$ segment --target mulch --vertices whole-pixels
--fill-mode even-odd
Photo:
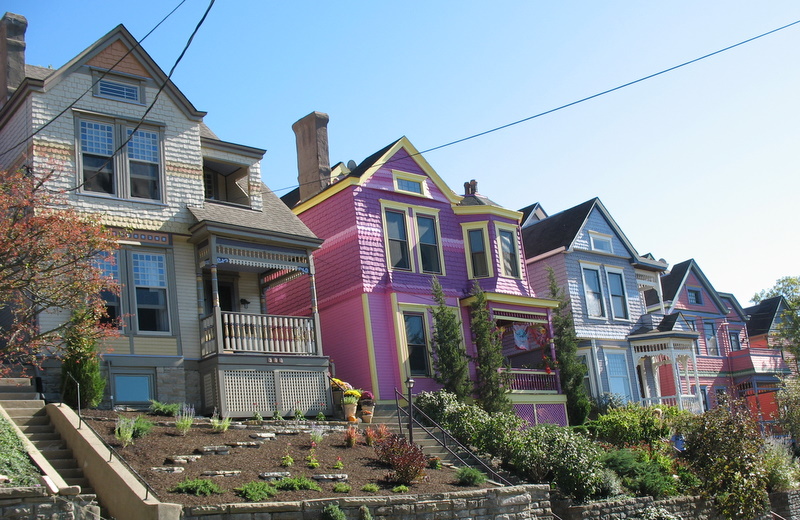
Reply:
[[[201,448],[239,442],[252,442],[251,433],[270,431],[263,428],[231,429],[223,433],[214,433],[207,423],[195,426],[184,436],[179,435],[169,418],[144,415],[155,424],[150,433],[124,448],[114,435],[115,419],[119,416],[135,417],[139,413],[92,410],[87,410],[82,414],[87,421],[125,460],[148,483],[160,501],[192,506],[246,502],[234,490],[246,483],[259,480],[259,473],[289,471],[293,477],[302,476],[309,478],[318,474],[346,473],[352,490],[347,494],[333,492],[333,482],[320,482],[321,491],[281,491],[272,501],[293,501],[334,497],[381,495],[391,494],[396,484],[387,479],[390,469],[375,458],[375,449],[361,442],[352,448],[346,447],[344,432],[334,432],[327,434],[315,449],[315,455],[320,464],[316,469],[307,467],[306,457],[311,453],[311,439],[309,433],[277,434],[275,440],[266,440],[257,447],[233,447],[227,455],[204,454],[199,460],[185,464],[183,473],[164,473],[155,471],[151,468],[173,466],[167,462],[167,457],[197,454]],[[427,469],[423,479],[410,485],[408,494],[439,493],[477,489],[457,485],[454,469],[446,467],[439,470]],[[224,489],[224,493],[207,496],[197,496],[172,492],[172,488],[182,481],[197,478],[210,478]],[[241,471],[237,476],[202,477],[203,471]],[[377,484],[381,490],[377,493],[362,492],[360,488],[369,483]],[[294,460],[294,464],[287,468],[280,465],[282,457],[288,453]],[[344,465],[343,469],[333,469],[339,459]],[[477,487],[491,487],[487,484]]]

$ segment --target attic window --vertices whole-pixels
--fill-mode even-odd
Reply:
[[[420,196],[428,197],[425,180],[426,180],[426,176],[422,175],[398,171],[392,171],[395,191]]]
[[[688,303],[693,304],[702,305],[703,301],[702,300],[702,295],[700,289],[687,289]]]
[[[591,249],[596,251],[600,251],[608,253],[612,253],[612,241],[610,236],[590,232]]]
[[[113,99],[140,104],[144,103],[144,91],[142,81],[134,78],[130,78],[113,75],[99,76],[99,72],[96,71],[93,78],[95,82],[94,87],[94,96]]]

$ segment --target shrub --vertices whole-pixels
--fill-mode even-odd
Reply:
[[[218,484],[208,479],[197,478],[199,479],[187,479],[177,485],[169,490],[170,492],[190,494],[198,496],[207,496],[218,493],[223,493],[224,491]]]
[[[186,435],[191,428],[194,421],[194,413],[195,411],[193,406],[184,404],[176,416],[175,425],[177,430],[180,435]]]
[[[360,490],[364,492],[375,493],[379,492],[380,489],[378,485],[373,483],[369,483],[364,485]]]
[[[102,399],[106,381],[100,371],[100,364],[97,349],[97,336],[91,332],[96,327],[97,317],[93,311],[84,308],[75,310],[64,333],[65,345],[61,368],[62,394],[63,401],[71,406],[94,407],[98,405]],[[78,402],[78,393],[80,393],[80,402]],[[76,382],[80,384],[79,391]]]
[[[762,456],[763,463],[765,468],[768,492],[784,491],[796,488],[797,484],[796,475],[798,470],[798,466],[792,456],[791,448],[779,440],[774,438],[768,440],[765,444]]]
[[[427,464],[427,457],[419,446],[407,442],[406,439],[398,436],[390,436],[379,444],[376,448],[376,453],[378,460],[390,466],[393,471],[388,477],[390,481],[402,484],[410,484],[419,478],[424,475],[424,470]]]
[[[239,488],[235,488],[235,493],[249,501],[254,502],[262,501],[266,499],[271,498],[277,495],[277,491],[274,486],[269,483],[261,481],[253,481],[245,484]]]
[[[324,435],[322,430],[318,428],[315,428],[310,431],[310,441],[313,443],[320,444],[323,440]]]
[[[155,400],[150,400],[150,405],[149,410],[153,415],[160,416],[167,416],[171,417],[177,415],[181,408],[181,404],[177,403],[173,403],[169,404],[160,402]]]
[[[134,419],[123,417],[117,417],[116,426],[114,432],[115,438],[122,444],[123,448],[133,443]]]
[[[436,456],[433,456],[428,459],[428,468],[438,470],[442,469],[442,462],[440,457]]]
[[[589,425],[598,440],[611,443],[617,446],[623,446],[627,444],[635,444],[640,442],[655,443],[662,439],[670,437],[670,430],[674,423],[684,419],[689,412],[682,412],[673,407],[643,407],[637,404],[630,403],[625,406],[609,409],[606,414],[600,416]]]
[[[360,520],[373,520],[373,517],[369,509],[366,505],[361,505],[359,508],[359,516]]]
[[[601,460],[607,468],[614,471],[621,479],[623,485],[633,493],[639,496],[650,496],[658,498],[677,494],[676,484],[672,474],[672,463],[668,460],[664,461],[656,454],[648,452],[644,447],[633,450],[628,448],[610,451],[602,456]]]
[[[608,468],[601,469],[596,492],[594,496],[601,499],[609,498],[625,494],[625,489],[620,478],[616,472]]]
[[[321,491],[320,486],[314,481],[302,476],[297,477],[285,477],[277,481],[274,485],[276,489],[286,491],[310,490]]]
[[[326,417],[324,413],[324,412],[321,411],[316,415],[315,420],[321,422],[322,422],[326,421]]]
[[[210,421],[211,426],[213,432],[218,433],[223,433],[229,429],[231,422],[231,418],[227,415],[221,419],[216,410],[215,409]]]
[[[346,520],[346,515],[340,508],[337,504],[327,504],[323,509],[321,515],[321,520]]]
[[[398,485],[394,487],[393,486],[392,491],[394,493],[408,493],[409,489],[406,485]]]
[[[468,486],[476,486],[482,484],[486,481],[486,476],[480,471],[471,467],[463,467],[458,469],[456,476],[459,485]]]
[[[332,491],[336,493],[348,493],[351,491],[351,487],[349,484],[342,482],[338,482],[333,485]]]
[[[719,513],[727,518],[754,518],[766,511],[769,505],[767,490],[767,480],[761,459],[764,442],[745,404],[738,402],[720,406],[692,419],[687,425],[685,454],[701,481],[701,494],[712,499]]]
[[[133,439],[141,438],[148,434],[152,429],[154,425],[152,421],[143,416],[139,415],[135,419],[133,423],[133,428],[132,435]]]

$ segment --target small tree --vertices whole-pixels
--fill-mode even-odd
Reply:
[[[470,327],[477,352],[476,361],[476,381],[475,386],[476,400],[479,406],[489,413],[512,411],[511,403],[508,397],[508,388],[512,374],[502,368],[507,368],[502,351],[502,336],[489,312],[485,294],[476,281],[473,291],[474,300],[471,306],[471,316]]]
[[[570,301],[563,289],[558,285],[553,268],[547,268],[550,296],[559,302],[559,306],[552,315],[552,319],[554,334],[554,344],[559,367],[560,378],[562,387],[567,399],[567,409],[570,425],[579,425],[584,423],[591,409],[591,404],[586,393],[583,383],[586,372],[586,366],[580,362],[576,354],[578,342],[570,307]]]
[[[464,349],[461,332],[461,323],[455,311],[447,307],[445,297],[440,283],[435,276],[432,281],[432,292],[437,305],[433,310],[433,331],[432,340],[434,357],[435,381],[443,385],[443,389],[456,395],[458,400],[462,401],[471,394],[471,382],[469,378],[469,360]]]
[[[94,407],[98,405],[102,399],[106,383],[105,378],[101,375],[99,357],[96,346],[97,338],[95,331],[99,317],[91,309],[79,308],[74,311],[65,333],[65,346],[62,361],[61,380],[63,401],[71,406]],[[80,401],[78,397],[78,387],[80,391]]]
[[[56,309],[70,309],[78,305],[90,310],[94,316],[101,316],[105,310],[105,303],[101,295],[102,290],[117,291],[117,283],[105,275],[94,259],[109,254],[117,247],[113,235],[99,222],[99,216],[82,215],[67,204],[64,194],[51,191],[46,187],[54,175],[53,170],[41,175],[26,168],[14,171],[0,171],[0,309],[5,315],[4,325],[0,329],[0,361],[7,367],[11,364],[36,364],[42,359],[38,354],[44,350],[58,348],[63,342],[63,332],[71,324],[67,321],[50,329],[40,328],[39,314]],[[87,325],[82,332],[99,337],[107,333],[99,328],[93,330]]]

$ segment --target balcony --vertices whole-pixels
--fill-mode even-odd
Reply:
[[[216,354],[244,353],[249,354],[315,356],[319,355],[313,319],[308,317],[284,316],[225,312],[216,307],[212,313],[201,318],[201,354],[203,358]]]
[[[507,370],[512,376],[510,387],[512,392],[538,393],[543,393],[556,394],[560,393],[557,371],[552,371],[549,373],[543,369],[529,369],[513,368]]]

